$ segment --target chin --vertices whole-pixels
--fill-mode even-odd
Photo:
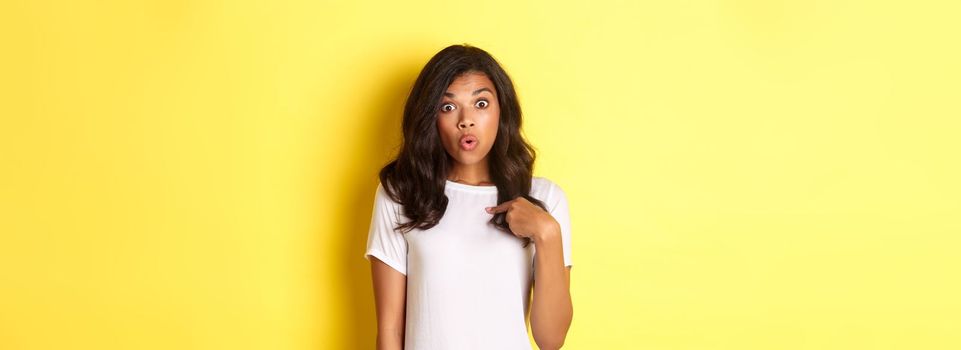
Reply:
[[[451,158],[457,163],[463,165],[471,165],[482,162],[486,159],[486,153],[480,156],[476,155],[466,155],[452,156]]]
[[[472,165],[477,163],[481,160],[479,159],[475,159],[475,157],[452,157],[455,163],[462,165]]]

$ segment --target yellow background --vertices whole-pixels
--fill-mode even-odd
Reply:
[[[961,63],[961,5],[956,1],[589,1],[572,3],[482,2],[169,1],[4,1],[0,8],[0,349],[371,349],[374,345],[375,323],[368,262],[363,258],[377,172],[398,145],[401,108],[412,81],[431,55],[449,44],[470,43],[492,52],[514,78],[525,111],[525,133],[540,152],[535,174],[558,182],[570,197],[573,220],[573,295],[576,313],[565,349],[961,349],[961,184]]]

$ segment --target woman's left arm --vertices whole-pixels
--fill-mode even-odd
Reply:
[[[562,241],[560,225],[550,214],[522,197],[518,198],[487,209],[492,214],[506,212],[506,219],[512,232],[519,237],[527,237],[533,239],[536,250],[534,261],[535,277],[530,319],[534,339],[540,349],[559,349],[563,344],[572,320],[573,312],[570,290],[570,269],[564,266]]]

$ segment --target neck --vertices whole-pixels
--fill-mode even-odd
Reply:
[[[477,163],[469,165],[457,164],[453,165],[448,172],[448,180],[473,185],[478,185],[493,184],[489,175],[488,165],[486,161],[482,161]]]

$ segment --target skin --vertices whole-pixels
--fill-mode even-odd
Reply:
[[[373,281],[378,331],[376,345],[377,350],[388,350],[403,349],[404,344],[405,326],[406,290],[407,286],[406,276],[375,257],[371,257],[372,277]]]
[[[536,248],[535,261],[536,279],[533,284],[530,319],[534,339],[540,349],[559,349],[563,344],[572,319],[572,305],[570,293],[570,268],[564,268],[560,226],[549,213],[520,196],[499,205],[482,209],[491,214],[504,213],[512,233],[518,237],[533,239]],[[453,81],[448,88],[438,112],[437,127],[443,146],[455,161],[447,172],[449,180],[471,185],[491,185],[487,156],[496,138],[500,112],[494,85],[487,76],[481,73],[466,73]],[[404,344],[406,295],[406,277],[377,259],[371,259],[378,323],[377,350],[402,349]],[[471,133],[478,138],[478,146],[470,151],[463,150],[458,143],[464,133]]]
[[[448,178],[452,181],[473,185],[492,185],[489,174],[487,156],[494,143],[497,134],[500,112],[494,85],[485,74],[477,73],[467,73],[453,80],[444,95],[437,120],[437,128],[444,148],[454,161],[448,172]],[[460,137],[468,133],[475,135],[478,140],[478,146],[470,151],[463,150],[459,144]]]

